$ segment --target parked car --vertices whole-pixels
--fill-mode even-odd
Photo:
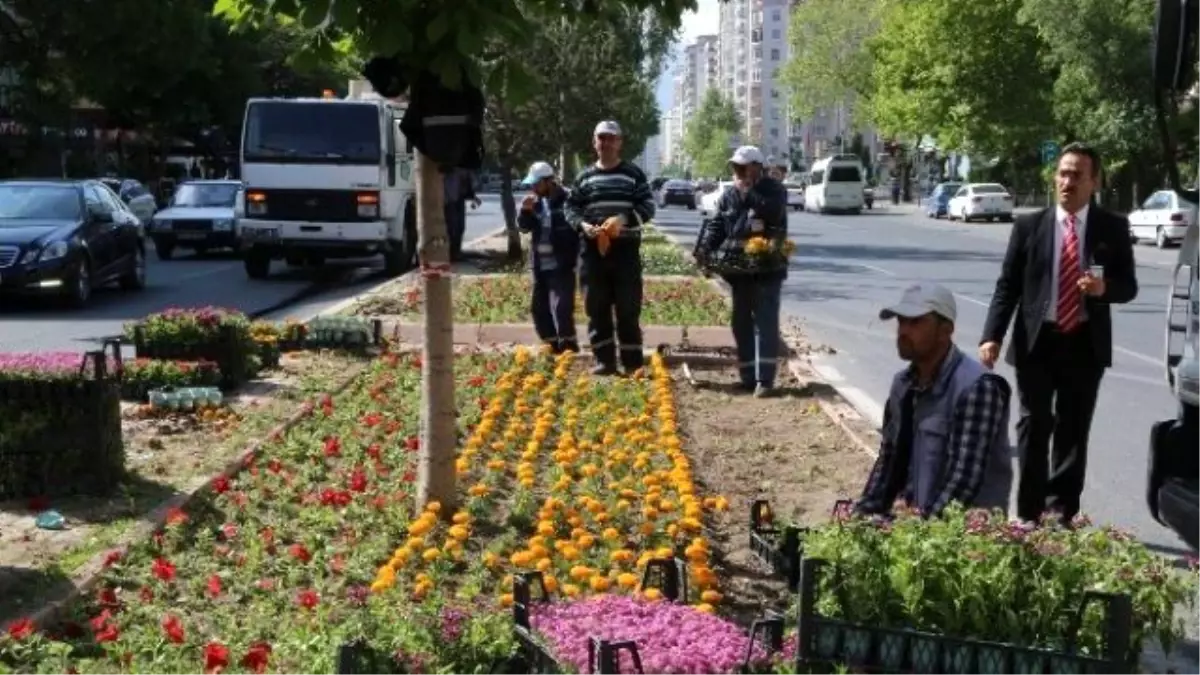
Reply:
[[[711,217],[716,215],[718,202],[725,191],[733,186],[733,181],[724,181],[717,184],[716,188],[709,192],[703,195],[700,201],[701,217]]]
[[[939,184],[934,187],[924,202],[925,213],[929,217],[937,219],[948,215],[948,209],[950,200],[959,190],[962,187],[961,183],[953,182],[944,182]]]
[[[96,288],[116,282],[125,290],[141,290],[146,285],[146,261],[141,225],[136,215],[98,181],[18,180],[0,182],[0,294],[56,296],[74,306],[86,306]]]
[[[227,248],[236,250],[238,246],[237,209],[238,196],[242,189],[242,182],[231,180],[195,180],[179,185],[167,208],[155,215],[150,228],[150,235],[153,240],[157,256],[162,260],[170,260],[176,248],[186,248],[202,254],[212,249]]]
[[[143,225],[148,225],[158,209],[158,203],[154,196],[147,187],[135,179],[106,177],[99,179],[99,182],[112,191],[139,219]]]
[[[1197,205],[1186,200],[1172,190],[1163,190],[1153,193],[1139,208],[1128,215],[1132,239],[1136,242],[1146,240],[1153,241],[1161,249],[1182,241],[1189,226],[1197,221]]]
[[[994,183],[973,183],[961,187],[950,200],[947,209],[947,217],[951,220],[960,219],[964,222],[975,220],[1003,221],[1008,222],[1013,219],[1014,202],[1012,197],[1002,185]]]
[[[659,190],[658,205],[662,207],[673,205],[682,205],[693,211],[696,207],[696,196],[695,189],[690,180],[671,179],[663,183]]]
[[[805,204],[804,188],[802,184],[789,182],[784,184],[788,195],[788,206],[796,211],[800,211],[804,210]]]

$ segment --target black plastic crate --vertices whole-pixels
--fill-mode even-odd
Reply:
[[[820,615],[816,608],[819,584],[828,563],[817,559],[803,559],[800,563],[799,606],[797,626],[797,667],[801,673],[813,667],[849,666],[855,672],[902,673],[1134,673],[1131,655],[1132,603],[1129,596],[1088,592],[1074,614],[1061,651],[973,639],[964,639],[909,629],[877,627],[838,620]],[[1080,655],[1074,646],[1084,612],[1093,603],[1103,604],[1105,612],[1105,646],[1103,656]]]

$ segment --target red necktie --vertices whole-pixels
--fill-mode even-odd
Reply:
[[[1083,276],[1080,263],[1079,244],[1076,226],[1076,217],[1072,214],[1066,217],[1060,259],[1058,285],[1057,322],[1059,329],[1064,333],[1072,333],[1083,323],[1082,306],[1082,295],[1077,283]]]

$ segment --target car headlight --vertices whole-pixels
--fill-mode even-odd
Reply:
[[[234,219],[217,219],[213,221],[213,229],[217,231],[229,231],[233,229]]]
[[[21,262],[26,264],[38,261],[48,261],[63,258],[69,253],[70,247],[68,241],[56,241],[50,243],[39,249],[32,249],[26,252],[22,257]]]

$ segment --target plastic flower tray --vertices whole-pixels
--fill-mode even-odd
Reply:
[[[86,352],[81,358],[80,379],[0,381],[0,426],[10,433],[0,436],[0,499],[75,494],[105,494],[115,487],[124,473],[124,456],[120,414],[120,387],[121,367],[119,343],[112,342],[115,371],[108,371],[110,357],[103,351]],[[29,442],[26,433],[37,433],[37,442]]]
[[[751,504],[750,521],[750,547],[754,556],[770,567],[773,573],[786,579],[788,590],[795,591],[799,583],[799,564],[803,548],[803,539],[806,529],[788,525],[778,529],[768,522],[765,514],[771,510],[768,500],[757,500]]]
[[[161,344],[151,343],[146,340],[144,326],[138,325],[133,330],[135,354],[136,358],[145,358],[184,361],[208,361],[215,362],[221,374],[221,387],[227,391],[238,387],[250,377],[249,358],[255,349],[247,344],[236,328],[231,326],[222,326],[214,340],[200,344]]]
[[[1131,653],[1132,603],[1128,596],[1088,592],[1076,611],[1061,650],[1031,648],[1026,646],[953,637],[914,630],[878,627],[838,620],[820,615],[816,608],[820,578],[828,563],[817,559],[804,559],[800,562],[799,607],[797,626],[797,666],[800,673],[815,666],[849,665],[854,672],[919,673],[1129,673],[1134,666],[1129,659]],[[1073,646],[1084,612],[1091,603],[1103,604],[1105,613],[1105,643],[1103,655],[1079,654]]]
[[[522,672],[534,674],[568,673],[572,671],[562,666],[532,628],[530,621],[531,607],[538,602],[553,602],[551,594],[546,590],[541,572],[534,571],[518,575],[514,580],[513,597],[513,612],[514,632],[520,656],[517,660],[528,668]],[[683,602],[688,596],[688,568],[686,560],[677,557],[651,560],[643,573],[642,588],[657,588],[666,602]],[[588,645],[588,672],[598,674],[620,673],[618,656],[623,651],[628,653],[637,673],[644,673],[641,656],[635,640],[609,641],[592,636]],[[784,618],[769,611],[764,617],[752,623],[744,660],[739,672],[746,673],[758,672],[750,667],[756,645],[762,644],[766,654],[776,654],[783,648],[784,634]],[[534,586],[538,590],[538,597],[534,597]]]

